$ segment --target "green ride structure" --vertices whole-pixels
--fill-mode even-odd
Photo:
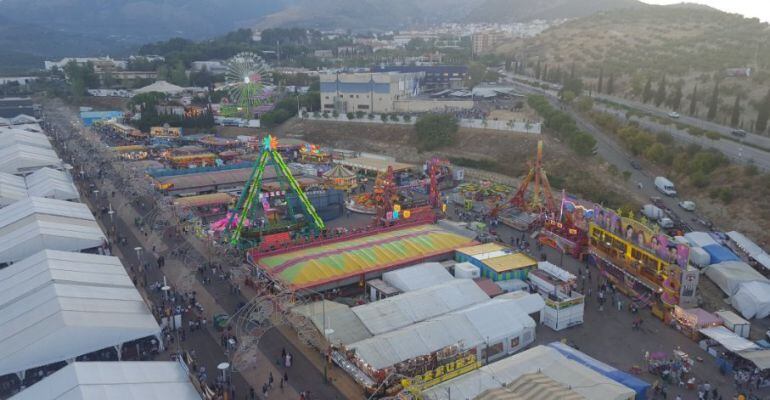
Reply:
[[[260,151],[249,179],[246,183],[235,207],[231,212],[225,230],[225,238],[231,245],[243,248],[256,247],[266,235],[276,234],[289,231],[311,233],[321,233],[325,228],[325,224],[304,192],[286,164],[277,149],[278,140],[269,134],[263,140]],[[260,199],[265,168],[271,166],[275,169],[277,179],[285,196],[285,205],[287,218],[269,223],[267,213],[270,206],[266,199]],[[302,215],[295,214],[291,199],[287,198],[290,192],[296,195],[296,199],[302,210]],[[265,223],[256,223],[259,219]]]

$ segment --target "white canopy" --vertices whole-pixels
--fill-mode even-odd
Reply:
[[[35,197],[30,197],[28,201],[20,201],[0,209],[0,263],[7,263],[22,259],[44,249],[71,251],[79,251],[94,248],[103,244],[106,238],[86,205],[79,203]]]
[[[387,332],[475,304],[490,300],[489,296],[471,279],[454,279],[445,283],[401,294],[371,303],[351,308],[373,335],[381,334]]]
[[[0,146],[7,146],[15,143],[28,145],[43,148],[51,149],[52,146],[48,138],[45,134],[17,128],[12,128],[8,129],[0,129]]]
[[[0,172],[4,172],[14,174],[20,174],[40,168],[48,166],[57,168],[61,166],[62,162],[53,150],[49,148],[40,147],[23,143],[12,143],[12,144],[0,146]]]
[[[153,83],[147,86],[134,90],[134,94],[140,94],[144,93],[157,92],[174,95],[182,92],[186,90],[185,88],[169,83],[166,81],[161,80]]]
[[[164,400],[168,399],[181,400],[201,400],[200,396],[191,382],[186,372],[179,363],[170,361],[146,361],[142,362],[77,362],[70,364],[16,395],[12,400]]]
[[[351,344],[347,348],[355,350],[358,357],[375,369],[387,368],[400,362],[431,353],[451,345],[461,344],[467,349],[472,349],[484,343],[510,342],[515,337],[520,338],[518,346],[525,346],[533,341],[535,322],[517,306],[513,300],[500,300],[494,299],[462,310],[447,314]]]
[[[17,201],[27,197],[27,190],[24,178],[10,174],[0,172],[0,207],[4,207]]]
[[[736,293],[741,283],[754,281],[769,282],[764,276],[745,263],[737,261],[727,261],[716,264],[713,264],[705,269],[705,274],[725,293],[730,296]]]
[[[448,400],[451,394],[451,399],[473,399],[486,390],[502,387],[514,381],[523,375],[539,372],[556,381],[570,388],[588,400],[629,400],[635,398],[635,392],[631,389],[606,377],[591,369],[565,357],[555,349],[541,345],[499,361],[487,365],[479,369],[430,388],[423,392],[423,399],[428,400]]]
[[[26,177],[26,184],[28,192],[30,196],[52,198],[62,200],[72,200],[79,199],[79,193],[72,180],[66,172],[45,167],[38,170]]]
[[[698,247],[702,247],[714,244],[719,244],[711,235],[706,232],[687,232],[684,236],[690,244],[692,246]]]
[[[705,328],[700,330],[701,333],[718,342],[728,350],[732,352],[737,352],[755,349],[759,349],[759,346],[752,342],[740,336],[723,326],[713,327]]]
[[[0,270],[0,360],[0,375],[17,372],[72,358],[108,347],[160,333],[160,328],[127,274],[119,259],[115,257],[45,250]]]
[[[437,262],[428,262],[388,272],[385,272],[382,276],[383,281],[403,292],[408,292],[440,284],[454,279],[444,266]]]
[[[745,282],[740,284],[736,292],[731,298],[732,305],[746,318],[764,318],[770,315],[770,282],[758,281]]]
[[[514,300],[517,305],[525,312],[529,315],[541,312],[545,306],[545,301],[538,293],[530,293],[523,290],[517,290],[495,297],[498,299],[509,299]]]
[[[538,264],[538,268],[564,282],[568,282],[576,279],[576,276],[565,270],[547,261],[542,261],[537,263]]]
[[[770,350],[748,350],[737,353],[742,357],[750,361],[755,364],[757,368],[764,371],[765,370],[770,369]]]
[[[731,231],[726,233],[726,234],[731,240],[735,242],[738,247],[752,257],[765,252],[763,250],[751,240],[741,233],[736,231]]]

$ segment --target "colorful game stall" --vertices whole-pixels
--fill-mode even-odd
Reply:
[[[481,277],[490,279],[494,282],[515,279],[526,280],[528,273],[537,267],[537,261],[524,253],[514,252],[511,248],[495,243],[484,244],[456,249],[455,260],[460,263],[464,262],[468,262],[480,269],[481,273]]]
[[[362,284],[367,280],[378,276],[386,271],[426,261],[450,258],[456,248],[475,244],[471,239],[452,233],[434,225],[418,225],[411,227],[374,231],[374,233],[326,244],[312,245],[302,249],[283,252],[268,253],[260,257],[255,251],[250,253],[251,262],[273,279],[294,289],[313,288],[317,290],[335,288],[358,282]]]

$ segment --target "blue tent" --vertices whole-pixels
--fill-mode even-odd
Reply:
[[[717,244],[713,244],[702,247],[711,257],[711,264],[715,264],[727,261],[741,261],[731,250],[721,245]]]
[[[548,346],[554,348],[566,357],[596,371],[604,376],[629,388],[635,391],[636,395],[636,400],[642,400],[647,399],[646,392],[650,385],[646,382],[634,376],[595,359],[567,345],[560,342],[553,342],[548,344]]]

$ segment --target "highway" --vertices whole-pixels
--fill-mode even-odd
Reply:
[[[718,150],[734,162],[742,164],[752,164],[764,171],[770,171],[770,152],[754,146],[770,149],[770,138],[749,133],[743,138],[738,138],[732,135],[732,128],[691,117],[682,116],[678,120],[671,119],[672,122],[693,126],[722,134],[725,139],[713,140],[703,137],[696,137],[683,130],[678,129],[675,124],[665,125],[648,118],[632,117],[644,127],[655,132],[668,132],[675,140],[685,144],[695,143],[704,147]],[[558,94],[559,85],[537,80],[527,76],[503,73],[508,83],[512,83],[526,93],[525,87],[539,94],[545,94],[555,98]],[[634,109],[664,118],[668,118],[668,111],[649,105],[614,96],[600,95],[593,94],[595,98],[613,102]],[[614,109],[597,102],[595,109],[613,114],[625,120],[625,110]],[[550,86],[553,90],[545,90],[531,85],[533,84],[542,84]],[[525,84],[520,81],[526,81],[531,84]]]
[[[634,158],[619,146],[614,139],[570,108],[561,104],[558,99],[556,91],[542,89],[520,83],[509,78],[505,82],[512,85],[522,92],[528,94],[537,94],[544,95],[554,107],[559,108],[567,112],[574,118],[580,129],[592,135],[597,141],[597,155],[601,157],[608,162],[618,167],[622,171],[631,171],[631,176],[626,185],[629,192],[636,192],[648,202],[651,196],[660,197],[664,205],[669,209],[676,218],[686,223],[694,230],[708,230],[708,226],[704,225],[705,218],[698,217],[695,213],[686,211],[678,207],[679,198],[665,196],[656,190],[654,184],[655,175],[642,169],[638,170],[632,168],[630,164]]]
[[[712,148],[721,152],[733,162],[746,165],[752,164],[764,171],[770,171],[770,153],[750,146],[745,145],[742,141],[738,142],[723,139],[715,140],[710,139],[704,136],[694,136],[684,130],[679,129],[673,125],[665,125],[649,119],[632,116],[629,120],[638,122],[640,126],[652,132],[666,132],[672,135],[674,139],[682,143],[689,144],[696,144],[706,148]],[[614,115],[615,117],[625,121],[627,120],[625,111],[608,107],[598,103],[594,108],[600,111]]]
[[[670,111],[655,107],[655,106],[619,97],[602,94],[593,94],[593,97],[603,100],[615,103],[651,114],[658,117],[667,118]],[[719,133],[725,137],[737,139],[732,133],[734,128],[690,116],[682,115],[675,122]],[[751,133],[747,133],[746,137],[742,138],[742,141],[748,144],[768,149],[770,149],[770,137],[767,137]]]

